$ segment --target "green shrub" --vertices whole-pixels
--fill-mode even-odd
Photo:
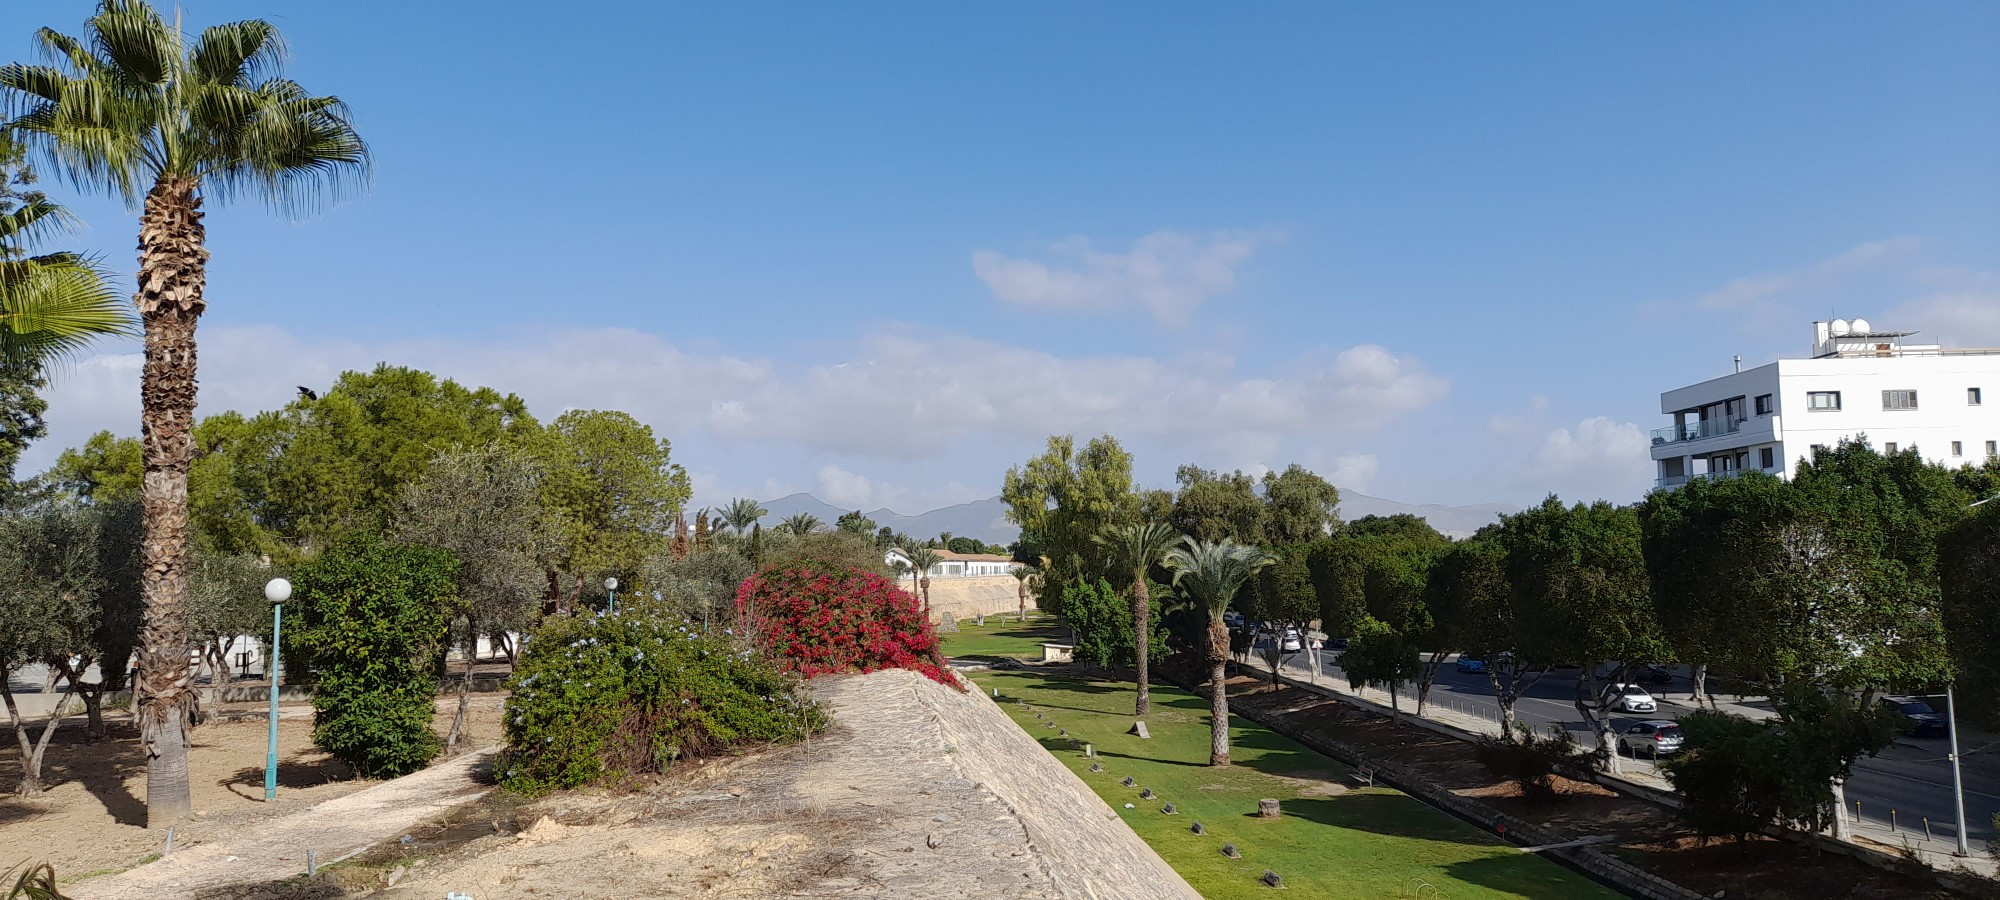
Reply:
[[[1474,747],[1476,760],[1495,776],[1513,781],[1518,785],[1526,799],[1533,803],[1547,802],[1560,796],[1554,785],[1554,779],[1562,769],[1585,766],[1590,752],[1581,748],[1567,729],[1557,729],[1553,736],[1542,737],[1526,724],[1516,722],[1513,730],[1497,738],[1484,738]]]
[[[1074,655],[1102,668],[1136,666],[1136,649],[1133,637],[1133,604],[1129,595],[1113,588],[1107,581],[1101,579],[1093,583],[1077,584],[1065,589],[1062,604],[1065,622],[1075,635]],[[1170,596],[1165,588],[1154,585],[1150,603],[1149,629],[1153,632],[1149,652],[1152,659],[1164,659],[1169,652],[1159,598]]]
[[[549,618],[530,635],[509,686],[504,723],[509,748],[498,767],[503,787],[531,795],[619,776],[666,771],[676,760],[706,757],[748,744],[791,741],[825,725],[825,716],[800,693],[798,682],[752,652],[735,648],[724,635],[708,634],[678,618],[630,608],[617,613]]]
[[[314,744],[368,776],[391,777],[422,769],[439,751],[443,743],[433,729],[437,683],[448,623],[457,605],[454,583],[457,563],[449,553],[387,542],[367,533],[344,537],[297,571],[296,596],[286,611],[287,663],[305,662],[316,672]]]

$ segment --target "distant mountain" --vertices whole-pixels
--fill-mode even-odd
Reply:
[[[1005,545],[1018,539],[1019,528],[1005,518],[1005,506],[997,496],[989,499],[946,507],[915,515],[906,515],[884,508],[863,512],[879,527],[886,527],[917,537],[929,537],[948,532],[956,536],[972,537],[988,543]],[[808,493],[802,492],[762,503],[769,513],[761,521],[767,529],[791,515],[802,512],[814,515],[830,526],[842,515],[854,510],[831,505]]]
[[[1019,528],[1006,519],[1004,503],[995,497],[908,516],[885,508],[864,512],[878,527],[887,527],[913,536],[928,537],[947,532],[1005,546],[1018,538]],[[1406,512],[1424,518],[1434,528],[1451,537],[1463,538],[1519,508],[1500,504],[1458,506],[1406,504],[1343,489],[1339,512],[1342,519],[1350,521],[1369,515],[1387,516]],[[802,512],[816,516],[829,526],[851,509],[833,506],[803,491],[763,503],[769,514],[761,520],[767,529],[790,515]]]

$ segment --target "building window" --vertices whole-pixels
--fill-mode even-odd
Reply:
[[[1951,441],[1951,455],[1954,457],[1959,457],[1963,455],[1962,450],[1962,443],[1959,441]]]
[[[1968,405],[1975,406],[1981,405],[1982,401],[1982,395],[1981,388],[1977,387],[1969,387],[1967,390],[1967,401]]]
[[[1772,410],[1772,395],[1767,394],[1755,397],[1754,402],[1755,415],[1769,415]]]
[[[1918,408],[1916,390],[1884,390],[1882,394],[1882,409],[1887,410],[1914,410]]]
[[[1684,457],[1673,457],[1662,461],[1662,475],[1666,478],[1681,478],[1685,476],[1686,470]]]
[[[1760,463],[1760,468],[1768,470],[1774,467],[1774,449],[1767,447],[1760,449],[1759,453]]]
[[[1840,391],[1821,391],[1808,393],[1808,405],[1810,410],[1838,410],[1842,408]]]
[[[1884,451],[1885,455],[1895,455],[1898,451],[1899,445],[1895,442],[1887,442],[1884,446]]]
[[[2000,441],[1992,441],[1990,440],[1985,443],[1986,455],[1990,457],[1996,456],[2000,456]]]

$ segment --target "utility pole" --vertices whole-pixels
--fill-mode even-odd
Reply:
[[[1957,844],[1955,856],[1966,857],[1970,854],[1966,823],[1958,734],[1955,718],[1955,699],[1952,686],[1948,684],[1946,688],[1947,716],[1947,726],[1950,744],[1950,756],[1953,780],[1954,798],[1957,826]]]

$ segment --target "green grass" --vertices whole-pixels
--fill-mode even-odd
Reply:
[[[1131,722],[1133,685],[1031,670],[979,672],[973,679],[987,692],[999,687],[1001,705],[1016,722],[1090,786],[1195,889],[1208,898],[1265,896],[1269,889],[1257,880],[1268,868],[1283,876],[1287,887],[1306,896],[1356,898],[1442,897],[1614,898],[1619,895],[1551,862],[1522,853],[1477,829],[1386,787],[1343,791],[1348,767],[1240,718],[1231,728],[1232,766],[1224,770],[1208,767],[1207,700],[1170,686],[1154,685],[1149,741],[1124,734]],[[1039,656],[1039,642],[1048,639],[1032,618],[1028,628],[989,625],[946,636],[945,652],[954,656]],[[1275,821],[1255,818],[1258,798],[1280,798],[1284,815]],[[1107,771],[1095,774],[1071,740],[1091,742]],[[1244,859],[1231,861],[1219,853],[1224,842],[1236,844]],[[1141,788],[1154,789],[1159,799],[1139,800]],[[1196,837],[1189,828],[1198,819],[1208,832]],[[1171,800],[1180,814],[1164,815],[1160,809]],[[1129,774],[1138,783],[1128,789],[1119,782]],[[1058,727],[1069,731],[1070,739],[1056,738]]]
[[[944,651],[948,656],[990,659],[1013,658],[1040,660],[1042,655],[1041,644],[1047,642],[1062,642],[1067,640],[1067,632],[1051,617],[1031,613],[1026,624],[1018,623],[1010,613],[1003,623],[998,616],[989,616],[985,627],[976,626],[974,618],[957,622],[960,632],[943,634]]]

